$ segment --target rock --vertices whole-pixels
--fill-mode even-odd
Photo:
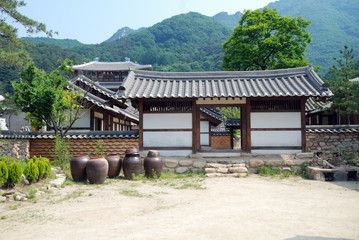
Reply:
[[[232,164],[232,167],[245,167],[245,164],[243,163],[239,164]]]
[[[12,195],[16,192],[14,190],[10,190],[10,191],[3,193],[2,196],[5,196]]]
[[[216,169],[214,168],[205,168],[204,171],[206,174],[209,173],[216,173]]]
[[[230,174],[225,174],[222,176],[229,177],[237,177],[238,175],[238,173],[228,173]]]
[[[49,183],[52,187],[61,188],[61,187],[65,180],[65,178],[58,178],[56,179],[49,182]]]
[[[224,175],[220,173],[209,173],[204,176],[211,178],[212,177],[221,177]]]
[[[281,166],[283,163],[283,161],[278,159],[272,159],[270,160],[266,160],[263,162],[267,165],[277,166]]]
[[[29,199],[26,197],[22,196],[20,200],[21,201],[27,201]]]
[[[204,168],[204,167],[206,164],[206,162],[204,161],[193,161],[192,167],[193,166],[195,168]]]
[[[334,181],[348,181],[348,175],[346,171],[337,171],[339,172],[335,172],[334,175]]]
[[[51,171],[56,174],[58,173],[62,173],[62,171],[60,167],[51,167]]]
[[[230,173],[247,173],[248,171],[249,170],[245,167],[230,167],[229,170]]]
[[[173,168],[178,166],[178,160],[168,159],[167,158],[164,162],[164,165],[169,168]]]
[[[241,157],[258,157],[258,154],[250,153],[241,153]]]
[[[184,167],[188,167],[192,166],[193,161],[191,160],[183,160],[179,161],[179,166]]]
[[[189,158],[202,158],[202,155],[200,154],[191,154],[190,153]]]
[[[218,173],[227,174],[228,172],[228,168],[217,168],[216,171]]]
[[[22,196],[20,195],[16,195],[14,199],[16,201],[21,201]]]
[[[226,168],[227,166],[225,164],[211,163],[207,163],[206,166],[206,168]]]
[[[66,179],[67,178],[65,174],[61,173],[60,174],[56,174],[56,178],[62,178]]]
[[[188,171],[190,169],[187,167],[177,167],[175,170],[176,173],[184,173]]]
[[[313,152],[305,152],[301,153],[297,153],[295,154],[296,158],[313,158],[313,154],[314,156]]]
[[[321,181],[325,181],[325,178],[323,172],[322,173],[321,169],[317,169],[312,167],[307,167],[307,169],[306,170],[309,177],[309,179]]]
[[[248,161],[249,167],[253,168],[257,168],[265,163],[263,162],[265,161],[258,159],[252,159]]]
[[[292,172],[290,167],[283,167],[282,170],[284,172]]]

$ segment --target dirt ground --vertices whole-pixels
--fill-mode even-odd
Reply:
[[[210,178],[198,178],[152,181],[107,180],[104,185],[91,185],[75,184],[46,194],[40,197],[36,203],[27,202],[23,203],[13,202],[0,203],[0,239],[157,239],[295,239],[299,240],[310,239],[359,239],[359,182],[323,182],[304,180],[299,177],[283,179],[251,175],[246,178],[230,178],[226,177]]]

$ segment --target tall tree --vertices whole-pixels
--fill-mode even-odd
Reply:
[[[31,60],[28,53],[24,48],[24,45],[29,44],[23,40],[18,38],[17,33],[17,29],[9,24],[9,22],[15,22],[20,24],[26,29],[29,34],[33,33],[44,32],[47,36],[52,37],[52,31],[47,31],[46,26],[42,23],[35,21],[19,13],[17,9],[26,5],[24,1],[12,0],[0,0],[0,13],[1,11],[0,20],[0,61],[10,65],[14,65],[22,68],[28,64]]]
[[[82,94],[78,93],[75,88],[71,91],[67,90],[69,86],[68,75],[70,73],[72,66],[72,62],[67,59],[59,66],[59,68],[47,74],[44,70],[38,69],[32,64],[30,65],[20,74],[21,78],[19,83],[13,82],[14,94],[14,100],[17,106],[24,112],[28,113],[29,118],[36,122],[39,127],[46,125],[51,127],[55,130],[55,134],[63,138],[68,131],[80,116],[79,111],[83,106],[85,101]]]
[[[354,82],[348,81],[352,78],[359,76],[359,71],[355,70],[355,61],[353,53],[353,49],[349,49],[349,48],[346,44],[343,50],[340,50],[341,58],[333,58],[339,66],[333,65],[330,70],[340,81],[330,81],[330,86],[333,93],[333,97],[327,99],[332,102],[331,109],[338,113],[339,117],[339,125],[340,123],[340,116],[347,115],[348,119],[348,123],[350,124],[350,114],[359,114],[359,82]]]
[[[300,17],[292,17],[278,15],[277,10],[266,8],[253,11],[246,10],[239,21],[239,25],[235,27],[229,39],[222,44],[225,50],[222,67],[226,70],[239,70],[243,71],[254,70],[261,70],[298,67],[309,65],[309,62],[304,58],[307,45],[311,42],[309,31],[306,28],[312,23]]]

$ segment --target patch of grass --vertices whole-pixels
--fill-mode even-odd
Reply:
[[[179,189],[190,189],[188,188],[194,189],[201,190],[205,189],[201,184],[197,183],[185,183],[183,184],[174,188]]]
[[[5,216],[1,216],[0,220],[1,218],[1,220],[5,220],[7,218],[6,214]]]
[[[73,191],[73,192],[68,194],[63,198],[58,201],[59,202],[65,201],[71,199],[75,199],[81,196],[83,196],[81,195],[85,192],[83,190],[79,190],[77,191]]]
[[[91,193],[89,193],[88,196],[93,196],[93,194]]]
[[[260,175],[265,176],[276,176],[281,174],[281,169],[279,167],[270,165],[263,165],[259,167],[259,171],[258,171]]]
[[[21,203],[17,203],[19,204],[11,205],[9,207],[11,210],[15,210],[21,206]]]
[[[7,201],[5,200],[1,200],[0,203],[5,203]]]
[[[29,194],[29,199],[35,199],[36,193],[37,193],[37,189],[31,189],[30,188],[29,192],[28,196]]]
[[[125,196],[138,197],[143,197],[145,196],[136,190],[123,189],[121,192],[121,194]]]
[[[300,175],[302,178],[307,179],[309,178],[309,176],[306,171],[307,165],[307,163],[306,162],[302,162],[301,167],[301,171]]]
[[[66,178],[64,182],[61,186],[63,188],[67,186],[71,186],[74,185],[74,181],[70,180],[71,179]]]

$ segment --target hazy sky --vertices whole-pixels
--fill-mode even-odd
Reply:
[[[46,24],[47,28],[60,32],[55,38],[63,38],[76,39],[83,43],[89,43],[94,44],[103,42],[110,37],[119,29],[126,26],[135,29],[142,27],[148,27],[163,20],[172,16],[193,11],[209,16],[212,16],[220,12],[225,11],[230,14],[247,9],[252,10],[263,7],[276,0],[134,0],[132,1],[126,0],[26,0],[27,6],[20,8],[19,11],[23,14],[35,20]],[[19,28],[19,37],[28,36],[23,29]],[[31,35],[34,37],[43,35]]]

